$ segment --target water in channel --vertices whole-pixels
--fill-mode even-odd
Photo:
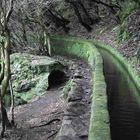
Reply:
[[[127,71],[123,66],[122,64],[106,51],[101,49],[100,50],[100,51],[103,57],[104,63],[104,72],[105,78],[107,85],[108,103],[108,107],[110,118],[111,140],[140,140],[140,92],[136,87],[132,79],[129,75]]]

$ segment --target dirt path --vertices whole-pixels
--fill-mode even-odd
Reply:
[[[7,130],[6,133],[6,137],[2,140],[54,140],[59,131],[62,127],[63,122],[65,117],[67,117],[66,112],[68,113],[71,108],[70,108],[68,103],[64,100],[62,95],[62,91],[64,84],[62,85],[54,88],[47,91],[44,95],[39,97],[33,101],[28,104],[16,107],[15,110],[15,118],[17,126],[11,130]],[[88,134],[88,130],[90,114],[90,102],[91,84],[90,71],[88,67],[85,63],[80,60],[68,58],[59,57],[59,60],[64,62],[63,60],[67,61],[68,62],[69,60],[69,65],[68,76],[72,77],[76,72],[78,69],[80,72],[81,76],[83,80],[82,81],[83,88],[82,99],[79,103],[84,105],[84,112],[76,117],[73,117],[72,121],[73,127],[74,130],[75,128],[75,133],[77,137],[81,140],[87,140]],[[75,140],[79,140],[77,139],[72,139]]]
[[[80,60],[70,58],[71,60],[71,65],[70,69],[72,76],[75,76],[72,78],[75,86],[72,87],[75,87],[71,90],[70,91],[68,95],[69,99],[68,103],[67,101],[67,107],[65,111],[64,109],[64,116],[62,122],[61,128],[57,136],[58,139],[56,140],[88,140],[88,131],[90,118],[91,96],[91,79],[90,70],[85,62]],[[63,61],[67,61],[67,59],[65,58],[66,60],[61,60]]]
[[[61,121],[63,117],[63,111],[65,107],[66,103],[65,102],[61,96],[61,87],[56,87],[58,88],[54,88],[49,91],[44,95],[40,97],[37,100],[25,105],[20,106],[15,108],[15,119],[17,124],[17,128],[13,128],[13,130],[9,130],[9,131],[6,136],[7,138],[5,139],[10,140],[52,140],[55,138],[51,135],[54,135],[55,136],[61,126]]]

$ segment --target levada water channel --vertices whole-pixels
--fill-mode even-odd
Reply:
[[[111,140],[140,140],[140,92],[136,87],[132,79],[125,68],[115,57],[110,54],[105,50],[98,47],[100,51],[104,61],[104,72],[105,78],[107,85],[108,103],[108,107],[110,118]]]

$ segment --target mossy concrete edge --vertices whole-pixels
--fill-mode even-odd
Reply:
[[[120,51],[119,53],[115,48],[110,47],[112,46],[107,45],[102,42],[98,40],[93,40],[94,45],[98,48],[99,47],[105,50],[106,51],[118,60],[121,65],[123,66],[130,76],[134,83],[137,88],[140,89],[140,79],[138,74],[136,70],[136,68],[135,70],[129,62],[128,64],[128,60],[127,62],[126,58],[123,57],[121,53],[120,55]]]
[[[88,140],[111,140],[110,133],[109,115],[107,107],[107,102],[106,85],[103,73],[103,62],[102,58],[100,54],[96,48],[92,43],[85,40],[72,38],[56,37],[51,37],[52,52],[56,54],[63,55],[73,55],[81,58],[87,61],[91,69],[92,81],[93,85],[92,87],[93,89],[92,98],[91,113],[89,131]]]

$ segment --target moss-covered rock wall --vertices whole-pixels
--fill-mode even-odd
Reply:
[[[54,71],[58,70],[62,71],[64,70],[64,66],[59,62],[52,58],[45,56],[40,56],[32,55],[24,53],[15,53],[10,56],[11,58],[11,70],[13,87],[15,98],[15,105],[20,105],[26,103],[31,100],[37,96],[39,96],[45,93],[49,86],[48,79],[49,75]],[[10,100],[8,95],[7,94],[5,101],[5,102],[7,106],[11,103],[9,103]]]

